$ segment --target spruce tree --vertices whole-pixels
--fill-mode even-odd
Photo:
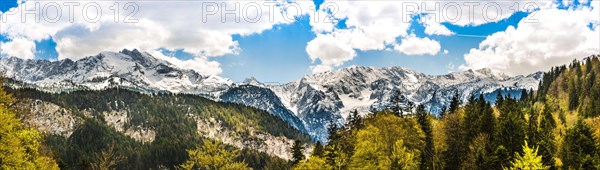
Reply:
[[[510,160],[512,156],[511,154],[517,152],[521,150],[520,145],[521,147],[526,136],[525,131],[526,123],[519,111],[514,111],[516,106],[512,104],[506,104],[504,109],[502,109],[506,111],[501,111],[500,116],[498,119],[498,127],[494,139],[496,142],[496,146],[498,147],[502,146],[505,151],[502,151],[501,155],[497,155],[499,160]],[[503,164],[499,166],[505,167],[509,164]],[[509,98],[505,101],[510,103],[511,99]],[[510,153],[507,155],[504,153]]]
[[[348,124],[348,128],[360,128],[362,123],[362,119],[358,113],[358,112],[356,109],[350,114]]]
[[[323,157],[325,152],[324,148],[320,141],[317,141],[313,150],[311,156]]]
[[[575,126],[568,129],[564,138],[560,155],[563,164],[563,168],[568,169],[595,169],[594,163],[598,161],[598,150],[597,145],[598,139],[594,135],[591,128],[581,119],[579,119]]]
[[[444,118],[447,113],[447,107],[446,106],[442,106],[441,111],[439,117],[440,119]]]
[[[568,106],[569,110],[573,110],[576,109],[579,103],[578,98],[579,100],[579,96],[577,92],[577,87],[575,83],[575,80],[571,78],[570,80],[569,78],[568,91],[569,96],[568,101]]]
[[[446,165],[445,169],[457,170],[461,168],[463,160],[466,155],[466,152],[468,148],[468,143],[463,140],[465,132],[462,126],[462,116],[459,114],[450,114],[443,120],[445,125],[444,128],[444,132],[446,137],[445,142],[447,146],[447,150],[443,152],[443,157]]]
[[[452,98],[450,104],[449,110],[449,114],[452,114],[456,112],[460,106],[461,104],[461,99],[458,92],[456,92],[454,96]]]
[[[416,113],[417,117],[417,121],[425,135],[425,147],[422,151],[421,156],[421,160],[420,169],[433,169],[433,161],[435,153],[434,152],[432,128],[431,120],[429,119],[429,115],[427,111],[425,109],[423,105],[419,105],[417,108]]]
[[[298,164],[300,161],[304,160],[305,156],[304,158],[303,149],[304,149],[300,140],[295,140],[295,141],[291,148],[292,152],[292,155],[291,164],[294,165]]]
[[[556,122],[552,114],[550,106],[547,105],[544,109],[540,122],[539,133],[539,138],[536,143],[537,146],[539,146],[539,153],[543,158],[543,162],[545,165],[552,166],[554,165],[554,155],[556,152],[556,145],[554,141],[555,136],[553,131],[556,127]]]

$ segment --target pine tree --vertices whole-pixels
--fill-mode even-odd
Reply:
[[[561,159],[563,163],[563,168],[570,169],[594,169],[594,159],[598,160],[598,149],[596,145],[598,140],[593,134],[592,129],[580,118],[575,125],[575,126],[568,129],[564,138],[560,155]]]
[[[304,149],[300,140],[295,140],[295,141],[291,148],[292,154],[291,164],[294,165],[298,164],[301,161],[303,161],[305,157],[304,158],[303,149]]]
[[[498,91],[498,93],[496,97],[496,105],[499,106],[503,105],[504,99],[504,97],[501,93],[501,91]]]
[[[490,140],[489,135],[481,133],[475,137],[468,147],[468,151],[466,155],[466,158],[463,163],[461,169],[493,169],[497,166],[492,165],[494,164],[493,152],[491,150],[491,144]]]
[[[516,105],[512,104],[512,99],[508,98],[505,102],[503,110],[506,111],[501,111],[500,116],[498,119],[498,127],[494,139],[497,147],[501,146],[507,151],[502,151],[501,155],[497,155],[499,160],[510,160],[512,155],[509,154],[519,151],[522,145],[526,135],[525,128],[527,126],[524,119],[520,113],[515,109]],[[508,164],[503,164],[500,166],[506,167]],[[507,155],[504,153],[510,153]]]
[[[443,157],[446,165],[445,169],[457,170],[461,168],[464,157],[465,157],[468,144],[467,142],[463,140],[465,132],[462,127],[462,114],[450,114],[443,120],[445,124],[444,128],[444,132],[446,136],[446,140],[445,142],[448,148],[447,150],[443,152]]]
[[[447,113],[447,107],[446,106],[442,106],[441,111],[439,117],[440,118],[444,118]]]
[[[320,141],[317,141],[313,150],[311,156],[323,157],[325,152],[324,148]]]
[[[480,120],[477,121],[481,122],[479,124],[479,132],[482,133],[486,134],[492,137],[495,131],[496,122],[496,118],[494,115],[492,106],[486,102],[482,95],[481,95],[478,101],[478,106],[480,110],[483,113],[479,113],[481,114]]]
[[[578,96],[576,85],[574,79],[570,79],[569,82],[568,88],[569,100],[569,104],[568,106],[569,110],[573,110],[576,109],[579,103],[578,98],[579,100],[579,94]]]
[[[420,169],[433,169],[433,161],[435,153],[434,154],[433,138],[431,120],[429,119],[429,115],[427,111],[425,109],[423,105],[419,105],[417,108],[416,113],[417,117],[417,121],[425,135],[425,147],[422,152],[421,155],[421,160]]]
[[[556,122],[552,114],[550,106],[546,105],[544,109],[540,122],[539,133],[539,138],[536,142],[537,146],[539,146],[540,155],[543,157],[543,162],[545,165],[554,166],[554,157],[553,157],[556,152],[556,145],[554,141],[555,136],[553,131],[556,127]]]
[[[335,142],[338,138],[339,140],[339,136],[337,132],[338,131],[338,127],[336,123],[332,120],[330,120],[328,124],[328,130],[327,128],[328,134],[328,142],[330,143]]]
[[[359,112],[355,109],[350,115],[349,117],[348,126],[350,128],[361,128],[362,123],[362,119],[358,113]]]
[[[529,111],[529,118],[527,130],[527,140],[533,143],[537,143],[539,134],[538,127],[539,114],[532,108]]]
[[[400,90],[396,90],[395,92],[390,99],[390,102],[392,105],[390,109],[393,113],[399,116],[402,116],[403,112],[402,106],[402,102],[404,102],[405,98],[405,96],[403,96]]]
[[[461,104],[461,99],[458,92],[456,92],[454,96],[452,98],[450,103],[449,112],[451,114],[455,113],[457,111]]]
[[[340,137],[338,133],[338,128],[336,123],[332,120],[329,122],[328,129],[328,135],[329,133],[327,144],[325,155],[327,163],[332,166],[336,164],[335,162],[336,162],[337,157],[341,154],[339,148],[337,144],[339,141]]]
[[[530,148],[528,145],[527,141],[525,141],[523,147],[523,155],[522,155],[517,152],[515,154],[515,160],[511,163],[512,167],[509,169],[514,170],[540,170],[549,169],[549,167],[542,164],[542,156],[537,155],[538,149],[536,148]]]

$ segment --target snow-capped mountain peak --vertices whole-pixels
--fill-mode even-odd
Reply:
[[[523,89],[536,89],[542,76],[541,72],[529,75],[511,77],[500,72],[489,69],[469,70],[441,75],[427,75],[414,70],[401,67],[388,67],[384,68],[357,66],[305,76],[295,81],[279,85],[266,85],[251,77],[240,83],[233,83],[231,80],[214,75],[203,75],[191,70],[180,68],[164,60],[157,58],[146,52],[125,49],[120,52],[104,52],[75,61],[67,59],[58,61],[34,60],[24,60],[16,58],[0,58],[0,71],[7,77],[42,90],[56,92],[84,89],[102,89],[114,87],[123,87],[148,92],[163,91],[201,95],[216,100],[239,103],[265,110],[289,122],[291,126],[308,133],[316,139],[323,141],[327,138],[326,127],[329,121],[333,120],[342,125],[350,112],[356,109],[363,114],[367,113],[372,109],[380,109],[389,106],[389,99],[397,90],[415,104],[423,104],[431,112],[438,113],[442,107],[448,105],[453,95],[459,94],[464,101],[471,95],[490,94],[499,90],[517,91]]]
[[[29,84],[35,84],[39,89],[50,91],[61,91],[77,89],[103,89],[113,87],[123,87],[139,89],[151,91],[167,91],[179,93],[206,94],[213,94],[222,91],[233,84],[231,80],[226,79],[216,76],[206,75],[202,75],[192,70],[182,69],[166,61],[156,58],[148,53],[135,50],[130,51],[126,49],[120,52],[102,52],[97,55],[86,57],[77,61],[73,61],[68,59],[52,62],[44,60],[26,60],[15,58],[4,58],[0,59],[0,70],[6,77]]]

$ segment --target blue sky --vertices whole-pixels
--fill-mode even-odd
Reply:
[[[221,71],[218,75],[237,81],[241,81],[252,76],[263,82],[273,82],[282,83],[296,80],[315,71],[310,69],[328,59],[320,55],[313,63],[307,51],[307,44],[316,38],[318,34],[326,34],[333,35],[335,31],[323,33],[315,32],[311,24],[310,15],[297,15],[295,22],[275,24],[270,28],[251,33],[230,33],[232,42],[237,42],[238,52],[228,53],[214,57],[203,57],[209,62],[218,63]],[[518,24],[525,17],[531,14],[531,10],[527,12],[522,11],[509,14],[505,19],[477,24],[457,24],[446,22],[440,24],[454,34],[450,35],[432,35],[425,32],[426,25],[416,20],[420,16],[414,16],[407,31],[408,35],[429,39],[439,43],[440,48],[434,55],[428,54],[412,55],[394,50],[394,44],[387,44],[386,49],[364,50],[354,48],[355,56],[350,59],[338,64],[333,64],[333,70],[355,65],[380,67],[401,66],[429,74],[443,74],[468,68],[476,68],[481,65],[489,67],[494,65],[470,56],[478,54],[489,54],[489,50],[479,48],[479,45],[491,35],[495,33],[506,31],[509,26],[516,29],[515,34],[497,35],[509,37],[518,35],[520,29]],[[30,38],[35,44],[35,59],[58,60],[57,43],[53,37],[69,34],[66,30],[58,33],[49,33],[45,38]],[[554,10],[558,9],[566,11],[587,10],[591,9],[576,9],[580,6],[590,6],[591,1],[582,3],[576,1],[567,5],[559,1],[547,10]],[[160,48],[166,56],[173,56],[184,61],[194,59],[195,55],[183,49],[171,51],[166,50],[171,48]],[[346,18],[340,18],[336,28],[341,30],[358,28],[358,25],[348,29],[344,22],[348,19],[351,19],[349,14]],[[0,42],[10,42],[12,38],[20,36],[10,35],[5,32],[0,35]],[[0,10],[4,12],[11,7],[17,6],[15,1],[9,3],[5,3]],[[410,36],[405,35],[396,37],[397,41],[395,45],[402,44],[403,39]],[[571,60],[582,56],[573,56],[571,58],[549,63],[553,64]],[[590,52],[579,50],[568,54],[582,55]],[[510,55],[493,49],[491,55]],[[590,22],[588,30],[594,30],[597,23]],[[509,58],[503,61],[520,61],[519,58]],[[518,69],[499,67],[500,72],[504,69],[517,70]],[[482,53],[470,52],[471,49],[477,49]],[[515,74],[523,74],[531,70],[526,70]],[[516,54],[522,54],[531,49],[523,49],[523,52]]]

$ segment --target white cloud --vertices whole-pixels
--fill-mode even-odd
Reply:
[[[441,22],[436,22],[431,15],[425,15],[424,18],[421,19],[421,23],[425,26],[425,28],[424,32],[428,35],[446,35],[444,36],[454,35],[455,33],[451,31],[445,26],[440,23]]]
[[[402,8],[402,4],[394,1],[326,1],[321,5],[321,9],[315,13],[310,13],[312,30],[318,36],[307,44],[306,50],[313,63],[317,60],[322,61],[319,65],[310,67],[315,72],[320,72],[330,70],[337,66],[341,65],[345,62],[352,60],[356,55],[355,50],[367,51],[370,50],[384,50],[388,46],[396,44],[396,38],[407,35],[411,20],[411,17],[403,18]],[[345,24],[347,28],[339,29],[334,27],[342,20],[345,20]],[[327,12],[334,12],[330,14]]]
[[[320,10],[314,13],[310,13],[312,30],[316,34],[330,34],[341,43],[345,43],[353,49],[362,51],[375,50],[385,50],[392,46],[398,51],[410,55],[437,54],[441,48],[438,42],[429,38],[418,38],[410,36],[409,30],[413,19],[415,15],[420,15],[422,19],[420,23],[425,26],[425,34],[430,35],[443,35],[447,36],[456,34],[440,23],[448,23],[461,26],[476,25],[492,22],[496,22],[510,17],[514,12],[532,10],[525,7],[529,1],[522,1],[518,0],[508,1],[464,2],[440,1],[336,1],[328,0],[323,3]],[[541,7],[547,7],[551,2],[532,1],[530,5]],[[344,19],[346,28],[336,28],[337,24]],[[317,59],[323,59],[337,56],[321,56]],[[405,40],[401,45],[396,40],[400,38]],[[320,69],[333,68],[334,67],[319,67]],[[428,11],[435,8],[434,12]]]
[[[24,59],[33,59],[35,55],[35,49],[36,47],[34,42],[30,40],[28,40],[24,38],[14,38],[12,41],[4,43],[0,43],[1,50],[1,54],[4,55],[12,57],[16,57]]]
[[[441,47],[439,43],[439,42],[430,39],[425,37],[426,38],[419,38],[412,35],[402,39],[401,44],[399,45],[394,46],[394,49],[402,53],[409,55],[424,55],[426,54],[431,55],[435,55],[440,51]]]
[[[589,55],[600,53],[600,48],[599,37],[600,33],[598,25],[599,21],[597,2],[593,2],[595,5],[591,11],[588,7],[573,10],[543,9],[536,13],[536,19],[540,21],[536,23],[527,23],[523,20],[519,23],[517,28],[513,27],[508,27],[505,31],[499,32],[487,37],[476,49],[472,49],[464,57],[466,64],[461,66],[462,69],[471,69],[490,68],[501,71],[511,75],[526,74],[542,70],[548,70],[550,67],[569,63],[574,59],[580,59]],[[588,27],[591,22],[595,24],[594,31]]]
[[[444,54],[448,54],[450,52],[448,50],[444,50],[443,52]]]
[[[6,20],[0,28],[0,33],[5,35],[10,39],[22,37],[30,41],[38,41],[52,37],[57,44],[56,49],[59,55],[59,59],[77,59],[87,56],[94,55],[102,51],[118,51],[126,48],[131,49],[135,48],[145,51],[151,51],[162,48],[170,50],[182,50],[201,58],[221,56],[228,54],[236,54],[240,48],[237,42],[233,40],[232,35],[239,35],[243,36],[260,33],[266,30],[272,29],[274,25],[292,23],[297,16],[307,13],[306,1],[295,3],[284,1],[275,2],[269,1],[217,1],[213,2],[205,1],[141,1],[133,3],[128,3],[120,1],[103,1],[99,2],[85,1],[63,1],[57,2],[28,0],[13,12],[2,13],[2,18]],[[102,12],[101,18],[96,22],[88,22],[96,16],[94,8],[84,13],[83,6],[87,4],[99,5]],[[44,11],[37,11],[40,22],[36,22],[36,15],[29,15],[21,16],[23,7],[34,9],[38,3],[38,9],[48,9]],[[134,16],[137,21],[130,23],[123,22],[131,12],[134,6],[127,6],[128,11],[123,10],[127,4],[137,5],[138,9]],[[211,11],[202,8],[211,5],[218,5],[215,9],[220,10],[213,15],[203,15]],[[237,4],[239,11],[234,15],[221,15],[220,11],[234,9]],[[80,4],[74,7],[74,14],[70,14],[68,3],[75,3]],[[286,10],[292,4],[300,7],[304,11]],[[49,22],[57,12],[61,12],[58,20]],[[121,9],[117,16],[114,10],[114,4],[118,4],[117,8]],[[63,10],[57,11],[54,7],[44,8],[54,4]],[[22,18],[26,18],[26,22],[21,22]],[[254,20],[259,14],[260,18]],[[282,10],[287,15],[282,15]],[[72,23],[70,16],[73,16]]]
[[[311,67],[313,73],[321,72],[330,70],[334,67],[342,65],[345,62],[350,60],[356,56],[356,52],[350,47],[348,43],[343,42],[337,39],[330,34],[318,34],[316,38],[311,41],[307,44],[306,50],[312,62],[314,63],[318,60],[321,61],[319,65]]]

